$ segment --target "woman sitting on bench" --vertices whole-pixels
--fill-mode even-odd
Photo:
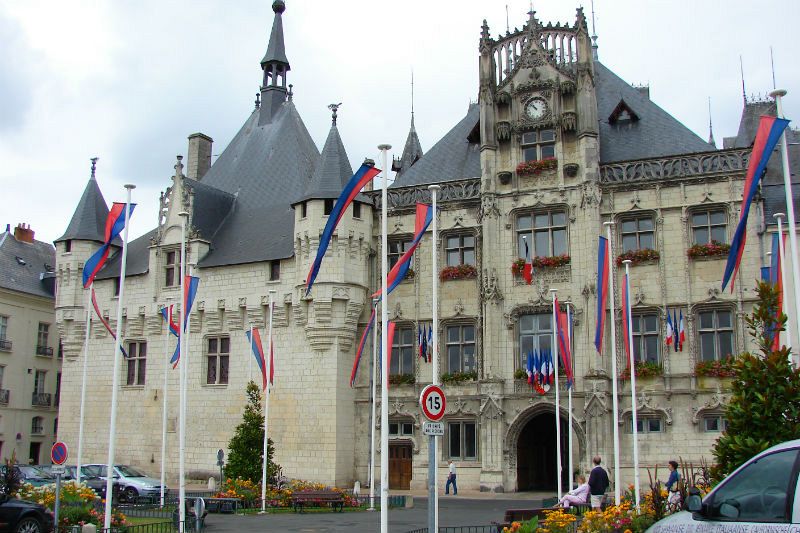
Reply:
[[[570,491],[560,499],[558,503],[552,507],[554,508],[561,507],[568,508],[572,505],[588,504],[589,495],[589,486],[584,475],[579,475],[577,479],[579,484],[578,487]]]

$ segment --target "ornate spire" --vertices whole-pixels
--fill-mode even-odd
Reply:
[[[65,234],[54,242],[58,242],[73,239],[104,242],[105,226],[109,211],[96,179],[96,164],[99,158],[95,157],[91,159],[91,173],[90,178],[76,208]]]
[[[291,68],[285,51],[282,21],[282,14],[285,10],[285,2],[281,0],[275,0],[271,6],[275,14],[267,51],[261,62],[261,67],[263,71],[263,80],[261,90],[261,99],[259,125],[271,123],[274,116],[282,104],[286,101],[287,95],[286,85],[288,72]]]
[[[334,199],[338,197],[353,173],[344,145],[340,137],[336,123],[338,109],[341,103],[327,106],[332,112],[332,125],[318,162],[302,196],[296,202],[312,199]]]
[[[716,148],[716,144],[713,135],[713,130],[711,112],[711,100],[709,95],[708,99],[709,121],[709,138],[708,142],[712,147]]]

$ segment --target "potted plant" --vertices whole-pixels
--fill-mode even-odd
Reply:
[[[477,277],[477,269],[474,265],[466,264],[462,264],[464,265],[449,266],[442,269],[439,276],[441,281],[468,279],[473,279]]]
[[[570,264],[572,258],[567,254],[562,254],[562,255],[543,257],[535,257],[532,261],[532,267],[535,269],[541,269],[556,268]]]
[[[445,384],[457,384],[462,383],[468,381],[473,381],[477,380],[477,372],[473,371],[468,371],[466,372],[460,372],[446,373],[441,375],[441,382]]]
[[[389,379],[389,383],[393,385],[415,384],[415,376],[409,373],[407,374],[398,374],[390,375]]]
[[[644,362],[635,362],[635,375],[637,379],[644,378],[654,377],[663,375],[663,368],[659,363],[648,361]],[[620,375],[621,380],[626,380],[630,379],[630,366],[627,366]]]
[[[525,161],[521,162],[517,165],[516,170],[518,176],[532,176],[541,174],[543,171],[548,170],[556,169],[558,165],[557,159],[553,158],[548,158],[546,159],[531,161]]]
[[[623,265],[623,261],[628,260],[632,261],[633,266],[646,262],[652,261],[656,261],[661,257],[658,251],[650,249],[639,249],[637,250],[630,250],[619,255],[616,260],[616,264],[621,267]]]
[[[703,244],[696,244],[692,246],[686,251],[689,258],[694,259],[705,257],[714,257],[727,256],[730,250],[730,244],[722,243],[713,240],[709,243]]]

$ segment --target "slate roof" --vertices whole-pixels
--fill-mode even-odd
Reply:
[[[109,209],[106,203],[94,176],[92,176],[86,186],[64,235],[54,241],[59,242],[71,239],[75,239],[104,242],[106,221],[108,217]]]
[[[393,164],[393,170],[397,171],[398,175],[410,169],[412,165],[424,155],[415,127],[413,114],[412,113],[410,130],[400,159],[398,164]]]
[[[158,229],[154,229],[128,243],[126,277],[138,275],[147,273],[149,269],[149,259],[151,239],[155,237]],[[121,242],[120,247],[112,248],[112,254],[103,268],[94,279],[98,280],[111,279],[119,277],[120,273],[121,247]]]
[[[604,163],[709,151],[714,149],[709,144],[652,101],[638,90],[627,83],[598,61],[594,61],[599,126],[600,162]],[[636,114],[640,120],[621,121],[611,125],[608,120],[622,99]]]
[[[335,123],[331,128],[315,170],[307,184],[304,193],[294,203],[304,201],[312,198],[319,199],[337,199],[353,174],[353,170]]]
[[[55,287],[53,269],[56,263],[55,248],[49,243],[36,240],[31,243],[18,241],[11,230],[0,233],[0,287],[6,289],[31,295],[53,299],[55,294]]]
[[[479,104],[470,104],[466,116],[462,119],[420,159],[410,168],[397,176],[391,187],[395,188],[452,181],[463,179],[481,177],[481,172],[479,144],[468,140],[470,134],[479,122]]]

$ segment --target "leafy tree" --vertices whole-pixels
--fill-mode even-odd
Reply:
[[[12,452],[11,458],[5,460],[5,463],[0,472],[0,494],[4,494],[8,496],[12,496],[16,495],[23,482],[22,474],[16,465],[16,453],[14,449]]]
[[[234,479],[239,478],[249,480],[255,483],[260,483],[262,476],[263,446],[264,432],[264,415],[262,409],[262,392],[252,379],[247,385],[246,392],[248,400],[243,413],[243,421],[237,427],[228,445],[229,451],[228,460],[225,471],[226,477]],[[280,467],[273,462],[274,450],[272,440],[268,439],[268,458],[267,473],[268,481],[274,480],[280,471]]]
[[[758,282],[756,290],[759,300],[751,315],[746,318],[748,329],[758,345],[760,356],[744,352],[734,363],[735,376],[732,385],[732,395],[726,410],[727,429],[714,445],[713,452],[717,463],[714,469],[715,478],[721,479],[754,455],[772,446],[788,440],[796,439],[800,433],[800,372],[789,363],[789,348],[783,346],[777,350],[772,350],[772,336],[783,330],[788,317],[782,313],[776,320],[779,292],[776,287],[767,282]]]

